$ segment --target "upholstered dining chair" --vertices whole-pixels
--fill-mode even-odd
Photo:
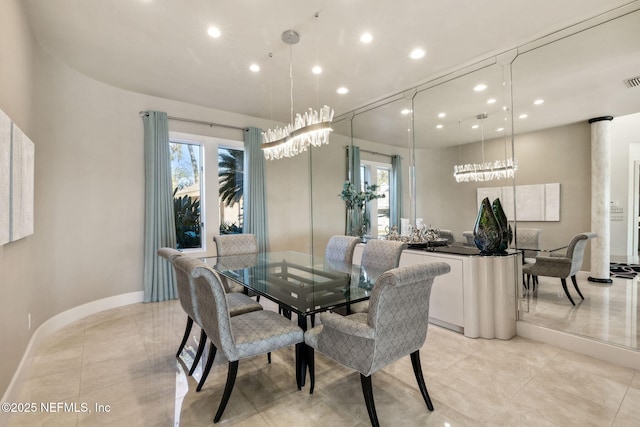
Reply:
[[[226,235],[218,235],[213,238],[215,243],[217,256],[241,255],[248,254],[258,254],[258,246],[256,236],[253,234],[228,234]],[[246,292],[243,286],[222,277],[223,285],[228,292]],[[259,295],[256,295],[256,298],[259,302]]]
[[[314,349],[335,361],[359,372],[365,401],[371,423],[375,427],[379,425],[375,408],[371,378],[373,373],[405,356],[410,355],[415,376],[425,403],[430,411],[434,409],[425,384],[420,362],[419,351],[425,341],[428,327],[429,311],[429,302],[434,278],[450,272],[450,266],[446,263],[423,263],[389,270],[379,277],[373,289],[368,313],[358,313],[347,316],[341,316],[334,313],[320,313],[322,324],[307,331],[304,337],[307,348],[307,359],[310,377],[310,393],[313,393],[315,382]]]
[[[231,317],[228,298],[231,294],[226,293],[216,273],[205,264],[197,260],[193,263],[184,262],[180,259],[176,259],[176,266],[195,280],[195,294],[199,300],[200,317],[204,328],[211,342],[209,363],[213,362],[216,353],[219,349],[229,361],[229,366],[226,384],[221,401],[213,421],[218,422],[221,418],[231,395],[237,374],[239,360],[267,353],[303,342],[303,330],[292,322],[274,312],[267,310],[255,311]]]
[[[450,230],[442,229],[440,230],[439,231],[439,237],[447,240],[447,244],[451,245],[451,244],[455,243],[455,236],[453,232]]]
[[[408,247],[407,243],[398,241],[382,240],[369,240],[364,247],[361,261],[361,265],[366,273],[370,277],[372,282],[375,282],[378,277],[387,271],[398,267],[402,251]],[[369,307],[369,301],[363,301],[350,305],[349,311],[353,313],[366,313]]]
[[[523,266],[535,263],[539,253],[542,230],[538,228],[524,228],[516,227],[516,236],[515,243],[517,248],[523,249]],[[533,276],[532,281],[533,279],[534,289],[537,282],[537,276]],[[527,277],[526,284],[529,280]]]
[[[549,256],[538,255],[533,264],[528,264],[523,267],[523,274],[530,276],[544,276],[560,278],[563,289],[570,302],[574,305],[576,305],[567,288],[566,278],[570,277],[575,288],[582,300],[585,300],[577,284],[576,275],[580,270],[582,266],[586,244],[589,239],[597,238],[597,234],[589,232],[585,232],[577,235],[572,239],[567,248],[565,254],[557,254],[553,253]]]
[[[329,265],[352,265],[353,255],[356,245],[362,241],[359,237],[340,235],[334,235],[329,240],[325,249],[325,259]]]
[[[199,362],[205,347],[207,336],[200,317],[198,300],[195,294],[193,279],[181,269],[176,267],[176,260],[180,258],[185,258],[183,264],[188,265],[199,261],[193,258],[184,256],[181,252],[171,248],[166,247],[158,250],[158,254],[169,261],[172,265],[176,275],[176,282],[178,293],[179,301],[183,309],[188,316],[184,334],[178,350],[175,357],[179,357],[189,337],[194,321],[201,329],[199,344],[192,365],[189,370],[189,375],[192,375]],[[264,309],[261,305],[244,294],[236,293],[231,293],[228,298],[230,315],[233,316]],[[211,366],[207,363],[208,369],[206,366],[197,388],[198,392],[203,386]]]

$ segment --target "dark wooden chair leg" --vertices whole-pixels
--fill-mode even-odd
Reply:
[[[199,392],[202,388],[207,378],[215,358],[216,352],[217,354],[217,349],[213,342],[210,342],[210,349],[206,365],[204,369],[200,380],[196,389],[196,392]]]
[[[270,351],[267,355],[268,363],[269,364],[271,364],[271,353]]]
[[[220,405],[218,409],[214,418],[213,422],[216,423],[220,420],[228,402],[234,386],[238,368],[238,360],[233,362],[229,362],[229,366],[227,380]]]
[[[566,295],[572,304],[573,305],[575,306],[575,303],[572,298],[568,291],[567,286],[566,279],[564,278],[561,279],[562,286]]]
[[[367,376],[360,374],[363,393],[367,409],[372,427],[379,427],[379,424],[375,408],[373,393],[372,388],[371,376]]]
[[[314,348],[310,346],[306,345],[307,349],[306,353],[308,370],[309,370],[310,384],[310,394],[313,394],[315,382],[315,373],[314,352]]]
[[[193,323],[193,319],[189,317],[188,316],[187,323],[185,329],[184,335],[178,350],[175,357],[179,357],[189,337],[192,327]]]
[[[419,356],[419,352],[418,350],[410,354],[413,368],[416,379],[422,395],[427,407],[431,412],[434,408],[428,393],[424,380]]]
[[[578,293],[582,300],[583,299],[584,301],[584,298],[579,288],[577,282],[575,274],[574,276],[571,276],[571,278],[573,285],[575,289]]]
[[[188,375],[191,376],[195,370],[198,364],[205,347],[206,342],[207,338],[206,332],[202,328],[200,336],[200,340],[192,366],[189,371]]]

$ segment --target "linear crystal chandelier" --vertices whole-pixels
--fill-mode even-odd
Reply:
[[[476,116],[477,119],[481,120],[481,129],[482,159],[482,163],[478,163],[459,165],[454,165],[454,176],[457,182],[479,182],[504,179],[513,178],[517,169],[517,160],[512,157],[505,160],[497,160],[493,162],[484,162],[484,135],[483,122],[488,116],[485,112]]]
[[[309,146],[320,146],[329,142],[329,135],[332,130],[331,125],[334,113],[333,109],[325,105],[318,112],[311,108],[303,115],[298,113],[293,118],[293,67],[291,57],[291,46],[299,42],[299,34],[292,30],[287,30],[282,35],[282,40],[290,46],[290,89],[291,123],[281,128],[270,129],[263,133],[263,140],[262,149],[267,160],[279,159],[285,157],[292,157],[307,150]]]

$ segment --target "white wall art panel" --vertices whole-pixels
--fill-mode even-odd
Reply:
[[[513,211],[514,205],[514,189],[512,186],[500,187],[477,188],[477,202],[478,208],[484,197],[489,197],[491,202],[499,197],[507,219],[511,221],[515,216],[517,221],[560,221],[560,183],[549,183],[551,184],[519,185],[515,187],[515,199],[516,216]]]
[[[545,221],[560,221],[560,183],[552,183],[550,184],[545,184]]]
[[[544,185],[524,185],[516,187],[516,213],[518,221],[544,221],[545,206],[544,199],[545,201]]]
[[[11,240],[14,241],[33,234],[34,230],[34,173],[35,147],[33,143],[22,131],[19,127],[13,124],[12,139],[12,158],[11,201],[12,210],[11,217]]]
[[[0,245],[4,245],[10,241],[10,193],[11,171],[11,119],[0,109]]]

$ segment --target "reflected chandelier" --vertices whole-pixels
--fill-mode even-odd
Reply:
[[[476,116],[477,119],[481,120],[481,138],[483,163],[479,164],[475,163],[474,164],[454,165],[454,176],[457,182],[480,182],[498,179],[514,178],[515,172],[517,169],[517,160],[513,158],[509,158],[505,160],[497,160],[493,162],[484,162],[484,141],[483,120],[489,116],[485,113]]]
[[[290,46],[290,89],[291,123],[282,128],[270,129],[263,133],[263,143],[261,147],[267,160],[279,159],[285,157],[292,157],[307,150],[310,145],[317,147],[329,143],[329,135],[332,130],[331,125],[334,113],[333,109],[325,105],[318,112],[310,108],[304,115],[298,114],[293,119],[293,69],[291,57],[291,46],[299,42],[299,34],[292,30],[287,30],[282,35],[282,40]]]

